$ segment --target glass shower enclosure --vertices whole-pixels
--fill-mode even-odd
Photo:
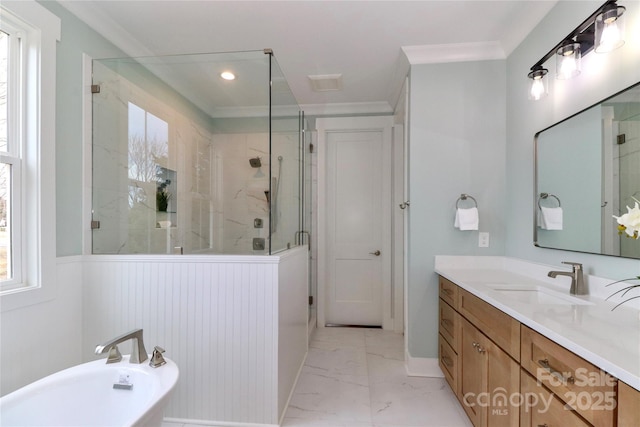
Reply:
[[[94,60],[92,89],[93,155],[92,196],[92,253],[97,254],[273,254],[300,244],[305,215],[303,196],[305,181],[303,131],[304,117],[272,52],[268,50],[258,51]]]

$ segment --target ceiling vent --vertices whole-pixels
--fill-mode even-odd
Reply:
[[[328,74],[326,75],[309,75],[308,77],[313,91],[318,92],[334,91],[338,91],[342,90],[342,74]]]

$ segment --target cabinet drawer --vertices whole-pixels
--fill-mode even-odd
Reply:
[[[454,309],[441,299],[439,305],[439,331],[455,352],[457,352],[459,346],[460,324],[459,315]]]
[[[520,323],[508,315],[468,292],[463,289],[459,289],[458,306],[458,311],[513,358],[518,362],[520,359]]]
[[[458,297],[458,293],[459,287],[452,282],[448,280],[441,276],[439,276],[439,294],[442,299],[455,309],[457,309]]]
[[[565,407],[564,403],[543,386],[538,385],[535,379],[522,370],[521,375],[521,394],[524,398],[520,410],[520,427],[537,427],[541,426],[556,427],[591,427],[577,413]]]
[[[521,361],[522,367],[548,388],[560,399],[569,405],[590,423],[597,426],[613,426],[615,422],[615,405],[617,380],[590,363],[568,350],[527,327],[522,325],[522,338]]]
[[[640,426],[640,391],[637,390],[620,381],[618,384],[618,427],[636,427]]]
[[[439,335],[439,364],[444,375],[451,388],[456,396],[458,393],[458,387],[457,383],[458,379],[458,357],[446,340],[444,339],[442,335]]]

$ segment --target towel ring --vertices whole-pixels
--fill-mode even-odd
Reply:
[[[467,198],[469,198],[473,200],[475,204],[476,209],[478,205],[477,202],[477,200],[472,196],[464,193],[460,195],[456,202],[456,208],[459,208],[459,202],[462,200],[467,200]]]
[[[537,202],[539,208],[541,209],[541,207],[540,203],[541,199],[546,199],[550,197],[552,197],[556,199],[558,203],[558,207],[561,207],[561,203],[559,198],[555,195],[547,193],[540,193],[540,195]]]

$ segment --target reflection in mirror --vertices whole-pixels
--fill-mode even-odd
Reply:
[[[627,206],[634,206],[634,198],[640,200],[640,83],[538,133],[535,137],[536,160],[534,234],[534,245],[541,247],[609,255],[640,259],[640,241],[619,235],[614,215],[618,216],[627,212]]]

